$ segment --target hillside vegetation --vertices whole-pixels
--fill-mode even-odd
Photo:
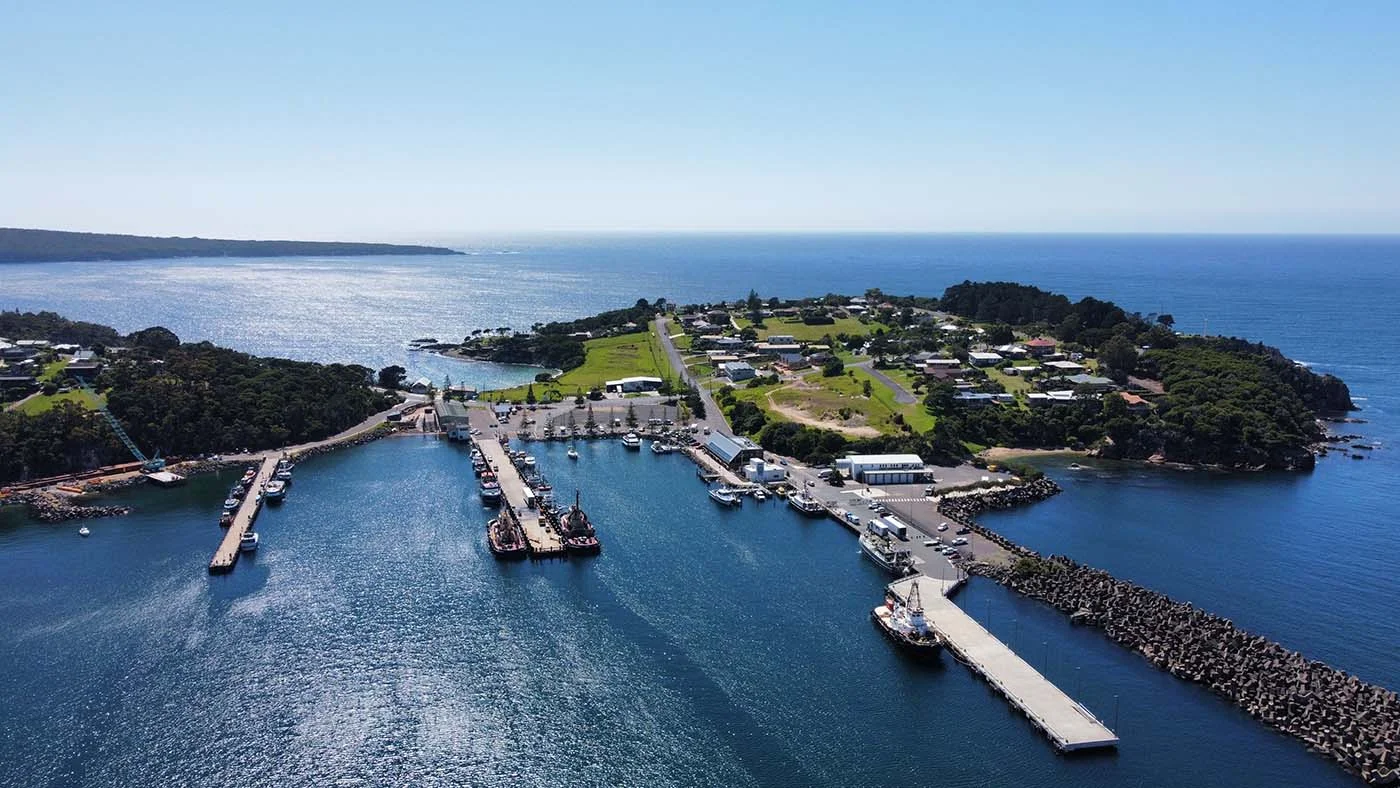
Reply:
[[[0,228],[0,263],[11,262],[104,261],[194,257],[364,256],[373,255],[452,255],[461,253],[442,247],[373,243],[266,240],[237,240],[105,234],[16,228]]]

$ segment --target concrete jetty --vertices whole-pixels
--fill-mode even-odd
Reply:
[[[890,584],[889,589],[901,598],[907,598],[913,585],[917,583],[925,617],[929,624],[944,640],[946,648],[992,686],[1043,731],[1057,749],[1063,752],[1116,746],[1119,738],[1083,706],[1058,688],[948,599],[946,595],[956,588],[960,581],[949,581],[917,575]]]
[[[525,535],[532,557],[546,557],[564,554],[562,538],[548,526],[538,510],[530,508],[526,501],[526,486],[514,464],[507,455],[499,439],[482,437],[476,441],[476,445],[494,472],[501,487],[504,499],[502,506],[508,506],[516,517]]]
[[[240,540],[245,533],[250,530],[260,508],[261,504],[259,492],[264,484],[272,478],[278,462],[278,456],[270,455],[264,458],[255,478],[249,488],[234,516],[233,520],[209,565],[209,573],[222,573],[230,571],[238,560]]]

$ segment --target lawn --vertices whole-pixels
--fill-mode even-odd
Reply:
[[[50,409],[60,402],[76,402],[91,410],[95,410],[103,399],[100,395],[93,395],[81,390],[68,391],[50,396],[40,394],[26,401],[15,410],[28,415],[37,415]]]
[[[795,318],[768,318],[763,329],[756,329],[761,341],[773,334],[790,335],[800,342],[819,342],[827,333],[834,337],[842,333],[858,336],[871,333],[878,328],[888,328],[876,322],[861,323],[857,318],[837,318],[833,324],[823,325],[808,325]],[[753,324],[746,318],[735,317],[738,324],[742,329]]]
[[[563,373],[556,382],[535,384],[536,396],[543,400],[547,391],[557,391],[561,397],[572,397],[579,390],[586,392],[595,386],[601,388],[607,380],[637,376],[674,377],[674,373],[660,341],[650,331],[589,340],[585,342],[585,362],[581,366]],[[494,399],[524,400],[529,385],[492,392]]]
[[[69,362],[66,360],[59,360],[45,364],[43,371],[38,377],[39,382],[57,382],[60,374]]]
[[[1010,375],[999,369],[987,367],[986,371],[990,379],[1003,385],[1006,391],[1013,394],[1032,391],[1033,387],[1030,381],[1018,375]]]
[[[932,428],[935,418],[926,412],[920,403],[902,405],[895,402],[893,391],[861,369],[850,369],[848,374],[827,378],[816,372],[806,376],[806,381],[819,387],[815,389],[802,389],[788,388],[774,393],[773,400],[776,404],[799,409],[817,419],[828,413],[837,414],[843,409],[863,415],[867,426],[886,434],[900,432],[900,426],[895,420],[896,415],[901,416],[906,424],[916,432],[922,432]],[[863,396],[863,385],[868,380],[871,385],[871,397]]]

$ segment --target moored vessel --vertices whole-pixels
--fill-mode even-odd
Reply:
[[[860,534],[859,542],[862,553],[883,569],[896,577],[901,577],[913,571],[912,552],[907,549],[896,548],[887,536],[876,532],[870,525]]]
[[[642,439],[634,432],[628,432],[622,439],[623,446],[630,450],[640,450],[642,443]]]
[[[595,554],[601,551],[601,544],[597,537],[595,528],[580,506],[580,495],[577,490],[574,504],[559,517],[559,528],[566,550],[575,554]]]
[[[825,515],[826,511],[822,504],[812,497],[805,489],[792,492],[788,497],[788,502],[792,507],[805,515],[812,516],[820,516]]]
[[[256,551],[259,545],[260,539],[259,534],[250,530],[245,532],[240,538],[239,545],[239,551],[247,553]]]
[[[709,490],[709,495],[711,499],[722,505],[729,506],[740,506],[742,501],[739,495],[732,490],[726,487],[720,487]]]
[[[928,626],[919,597],[919,583],[910,583],[908,598],[902,601],[893,591],[887,591],[884,604],[873,609],[872,618],[883,633],[903,649],[912,653],[924,656],[936,655],[942,644],[940,636]]]
[[[286,482],[275,479],[266,484],[263,491],[264,497],[268,502],[280,502],[285,498],[286,488]]]
[[[578,460],[580,455],[574,446],[570,446],[566,453],[567,457],[572,460]]]
[[[508,514],[503,515],[490,521],[487,530],[489,548],[495,557],[502,559],[513,559],[524,558],[528,553],[528,547],[520,528]]]

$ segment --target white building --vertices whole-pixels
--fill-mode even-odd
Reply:
[[[994,366],[1002,362],[1004,359],[1000,354],[989,352],[972,352],[968,354],[970,364],[979,367],[985,367]]]
[[[631,393],[647,391],[654,391],[660,389],[663,383],[660,377],[635,376],[605,382],[605,391],[612,393]]]
[[[929,475],[921,458],[913,454],[884,454],[882,455],[852,455],[835,461],[836,467],[856,481],[867,484],[904,484],[924,481]]]
[[[749,363],[741,361],[721,363],[718,368],[718,373],[723,376],[734,382],[738,382],[756,377],[757,372]]]
[[[1061,373],[1073,374],[1086,371],[1086,367],[1080,364],[1069,361],[1048,361],[1043,366]]]
[[[758,458],[751,458],[743,470],[744,477],[751,482],[765,484],[784,481],[787,477],[787,470],[781,466],[769,464]]]

